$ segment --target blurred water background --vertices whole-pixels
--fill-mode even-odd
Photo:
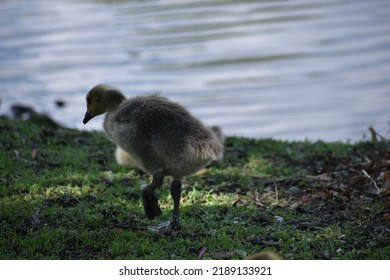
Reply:
[[[226,134],[260,138],[265,137],[294,140],[360,140],[371,125],[384,136],[389,135],[390,105],[390,0],[384,0],[315,0],[267,1],[209,0],[123,1],[75,0],[62,1],[44,0],[0,0],[0,84],[1,114],[9,114],[11,105],[16,103],[30,105],[40,112],[46,113],[65,126],[86,129],[82,122],[85,109],[85,93],[96,83],[108,83],[121,88],[128,97],[158,91],[163,95],[182,103],[195,115],[210,125],[220,125]],[[88,123],[88,129],[101,129],[102,117]],[[60,109],[54,103],[59,100],[67,105]]]

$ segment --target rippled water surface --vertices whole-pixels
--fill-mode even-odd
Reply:
[[[32,105],[39,111],[48,113],[59,122],[70,127],[84,128],[81,121],[85,112],[84,94],[95,84],[104,82],[119,87],[129,96],[157,91],[181,103],[207,124],[221,126],[225,133],[253,137],[269,137],[289,139],[359,140],[367,130],[372,124],[382,135],[388,135],[390,114],[390,0],[361,0],[255,1],[96,1],[2,0],[0,4],[0,83],[1,113],[7,113],[12,104],[19,103]],[[89,128],[100,129],[102,117],[88,123]],[[65,108],[56,108],[55,100],[65,100]]]

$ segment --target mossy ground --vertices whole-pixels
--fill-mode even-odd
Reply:
[[[140,186],[151,179],[137,169],[116,165],[114,158],[114,147],[101,132],[87,132],[62,128],[47,128],[34,122],[0,119],[0,259],[196,259],[202,250],[202,259],[240,259],[247,255],[264,250],[277,251],[284,259],[390,259],[390,147],[387,141],[355,143],[290,142],[265,139],[227,138],[225,159],[184,180],[181,204],[182,229],[162,236],[146,229],[148,225],[157,224],[170,218],[172,205],[168,187],[169,177],[159,192],[160,204],[164,212],[162,217],[154,221],[147,221],[140,198]]]

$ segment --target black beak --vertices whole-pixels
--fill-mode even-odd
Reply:
[[[87,111],[83,120],[84,125],[85,124],[94,117]]]

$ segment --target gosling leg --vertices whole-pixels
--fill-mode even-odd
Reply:
[[[181,187],[181,181],[179,180],[173,180],[170,186],[171,195],[173,199],[174,205],[172,219],[170,220],[153,227],[149,227],[148,226],[149,230],[154,231],[160,233],[165,233],[169,232],[173,229],[179,229],[180,227],[179,209],[180,209]]]
[[[155,195],[154,190],[161,186],[163,182],[164,176],[162,171],[157,171],[153,176],[152,182],[148,185],[144,185],[141,187],[142,195],[144,210],[146,214],[147,217],[151,220],[156,217],[161,215],[163,213],[162,212],[158,204],[158,201]]]
[[[179,228],[180,226],[180,221],[179,214],[180,208],[181,188],[182,190],[181,181],[177,180],[173,180],[170,186],[171,195],[174,203],[173,214],[172,219],[170,225],[173,228]]]

